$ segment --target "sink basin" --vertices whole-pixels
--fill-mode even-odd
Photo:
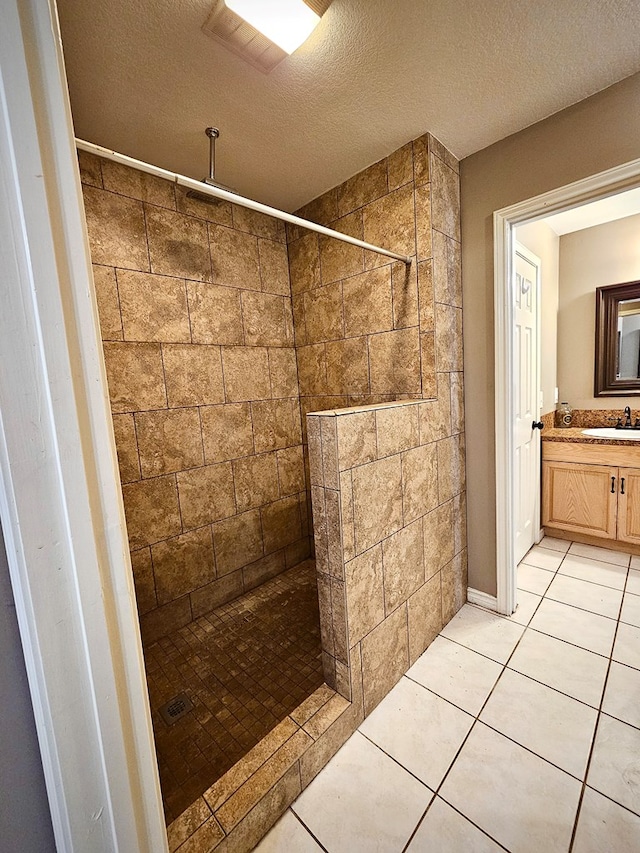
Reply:
[[[600,438],[604,438],[620,440],[640,441],[640,430],[633,430],[617,429],[609,427],[607,428],[594,428],[582,430],[583,434]]]

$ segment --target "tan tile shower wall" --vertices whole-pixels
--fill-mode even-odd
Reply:
[[[429,133],[401,148],[299,210],[301,216],[413,258],[410,266],[319,235],[289,228],[289,258],[303,425],[307,412],[373,404],[401,399],[439,397],[441,387],[452,396],[452,416],[461,422],[463,386],[462,341],[462,303],[460,254],[459,186],[458,161]]]
[[[305,461],[311,486],[326,680],[349,698],[354,653],[362,661],[365,713],[369,713],[466,599],[466,524],[459,193],[458,163],[433,136],[426,134],[301,209],[300,215],[413,258],[410,266],[297,229],[289,230],[289,258],[303,424],[309,431]],[[416,400],[387,408],[381,403]],[[357,411],[339,411],[346,407],[364,407]],[[308,412],[334,412],[310,417]]]
[[[406,671],[466,600],[467,578],[464,439],[460,424],[452,419],[447,387],[440,387],[438,399],[307,415],[316,553],[325,678],[332,687],[349,699],[353,676],[353,661],[361,662],[365,714],[369,713]],[[438,381],[448,384],[448,374],[443,374]]]
[[[282,223],[224,202],[209,205],[189,199],[173,184],[86,154],[79,155],[108,381],[143,637],[154,639],[196,618],[309,556],[309,543],[297,372],[285,231]]]

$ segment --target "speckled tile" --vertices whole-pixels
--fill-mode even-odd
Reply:
[[[211,262],[209,254],[208,235],[206,223],[198,219],[175,212],[147,205],[145,209],[151,271],[158,274],[202,281],[211,281]]]
[[[408,256],[414,255],[416,251],[416,238],[414,192],[413,186],[408,185],[367,204],[363,211],[364,235],[365,241],[389,250]],[[388,264],[388,258],[369,252],[365,261],[367,268]]]
[[[187,286],[192,337],[193,343],[225,345],[239,345],[244,343],[244,335],[241,306],[241,292],[234,288],[188,281]]]
[[[396,395],[402,393],[420,393],[421,389],[419,332],[417,328],[412,328],[375,334],[369,338],[370,377],[372,393],[387,393]]]
[[[105,363],[112,413],[140,411],[163,408],[167,403],[160,344],[156,344],[104,342]]]
[[[170,408],[219,404],[224,402],[224,391],[220,347],[214,346],[183,344],[163,344],[162,355],[167,393],[168,404]]]
[[[334,238],[321,235],[319,239],[321,272],[323,282],[327,284],[360,273],[364,267],[364,249],[339,241]],[[363,232],[362,211],[358,211],[331,222],[330,227],[335,231],[363,240]]]
[[[150,271],[143,206],[140,201],[129,198],[91,186],[83,185],[83,193],[92,263],[122,268],[144,271]],[[109,228],[104,227],[105,222],[109,222]]]
[[[261,284],[264,292],[279,294],[285,296],[291,296],[287,247],[281,243],[268,239],[258,239],[258,246]]]
[[[345,336],[350,337],[393,330],[393,320],[391,266],[385,266],[346,278],[343,285]]]
[[[215,576],[214,554],[210,527],[206,526],[156,544],[151,547],[156,588],[159,603],[164,604],[188,593],[210,582]]]
[[[232,229],[210,223],[209,228],[211,259],[213,279],[216,283],[252,290],[260,290],[261,286],[259,260],[258,242],[255,236]]]
[[[93,264],[93,274],[100,325],[102,340],[123,340],[123,333],[119,298],[115,272],[114,268]]]

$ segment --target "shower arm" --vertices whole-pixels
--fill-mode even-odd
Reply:
[[[303,228],[402,262],[409,266],[412,262],[412,258],[374,245],[302,218],[239,195],[212,185],[205,181],[200,181],[163,169],[92,143],[76,138],[76,145],[79,149],[171,182],[188,189],[226,201]],[[215,168],[215,153],[211,153],[214,159],[213,165]],[[216,140],[210,137],[213,145]]]
[[[214,184],[216,180],[215,175],[215,152],[216,140],[219,136],[219,130],[214,127],[207,127],[205,132],[210,141],[209,154],[209,170],[208,183]]]

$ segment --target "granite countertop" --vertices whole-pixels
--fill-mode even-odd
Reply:
[[[636,445],[640,446],[640,442],[627,439],[616,439],[602,438],[582,433],[585,428],[569,427],[567,428],[558,428],[544,429],[541,434],[544,441],[563,442],[569,442],[591,444],[622,445]]]

